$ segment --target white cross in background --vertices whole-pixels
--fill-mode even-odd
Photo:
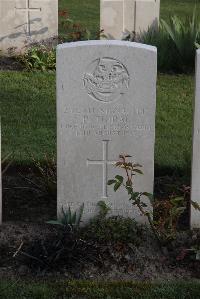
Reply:
[[[26,12],[26,18],[27,30],[26,30],[28,35],[30,36],[31,34],[31,18],[30,13],[33,11],[41,11],[41,8],[30,8],[30,0],[26,0],[26,4],[25,6],[27,7],[23,8],[17,8],[16,6],[16,10],[19,10],[21,12]]]
[[[101,160],[91,160],[87,159],[87,166],[92,165],[101,165],[103,168],[103,193],[102,197],[103,199],[107,199],[108,198],[107,191],[108,172],[108,165],[113,165],[118,161],[109,161],[108,158],[108,146],[109,140],[104,140],[102,141],[103,147],[103,159]]]

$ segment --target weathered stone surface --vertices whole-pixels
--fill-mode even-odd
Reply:
[[[58,35],[58,0],[0,0],[0,50],[6,53],[9,52],[8,49],[13,48],[17,51],[24,51],[26,45],[33,42],[38,42],[49,39]]]
[[[142,1],[139,0],[135,2],[135,13],[136,11],[135,18],[135,27],[134,31],[137,33],[143,33],[148,30],[148,28],[152,27],[157,29],[158,27],[159,18],[160,10],[160,1],[158,0],[154,1],[150,0]]]
[[[115,193],[112,187],[107,186],[108,179],[112,179],[117,174],[122,174],[121,170],[116,169],[113,165],[118,159],[119,154],[126,153],[132,155],[134,160],[143,165],[144,175],[135,177],[136,190],[153,193],[154,169],[155,108],[156,104],[156,83],[157,57],[156,48],[135,43],[118,41],[88,41],[59,45],[57,51],[57,101],[58,137],[58,216],[63,208],[70,206],[75,210],[83,203],[85,204],[84,215],[84,220],[88,220],[98,212],[97,205],[98,201],[103,200],[112,208],[112,214],[134,217],[141,222],[144,221],[138,211],[132,207],[124,190]]]
[[[192,181],[191,196],[191,200],[198,203],[200,206],[200,50],[197,51],[196,64],[196,86],[195,101],[194,116],[193,137],[193,148],[192,169]],[[191,227],[194,228],[200,228],[200,212],[192,207],[191,208]]]
[[[147,31],[149,27],[157,28],[159,20],[160,6],[160,0],[147,0],[143,1],[139,0],[101,0],[100,19],[100,23],[101,29],[103,29],[107,39],[122,39],[123,32],[134,32],[137,34]]]

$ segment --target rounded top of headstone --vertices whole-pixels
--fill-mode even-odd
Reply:
[[[74,48],[88,46],[125,46],[134,48],[138,49],[142,49],[154,52],[156,53],[157,52],[157,48],[156,47],[144,44],[127,41],[113,40],[92,40],[88,41],[84,41],[74,42],[60,44],[56,47],[58,51],[63,49],[70,48]]]

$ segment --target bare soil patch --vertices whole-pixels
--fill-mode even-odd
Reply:
[[[19,62],[14,58],[10,57],[0,56],[0,71],[22,71],[24,69],[21,63]]]
[[[63,234],[63,230],[58,227],[45,222],[56,218],[56,198],[49,198],[46,194],[42,194],[34,184],[35,180],[33,172],[28,169],[11,168],[3,178],[3,214],[4,223],[0,228],[0,277],[10,278],[11,277],[47,278],[55,277],[59,278],[80,279],[117,280],[168,280],[176,278],[181,279],[185,279],[193,277],[200,278],[200,262],[189,258],[182,261],[177,260],[177,256],[181,254],[183,247],[190,248],[195,238],[200,239],[200,234],[187,231],[180,234],[178,240],[170,247],[166,253],[161,252],[153,236],[148,230],[142,229],[140,235],[140,240],[138,244],[133,244],[126,242],[100,242],[93,238],[84,238],[82,232],[74,235],[67,233]],[[60,256],[56,259],[57,252]]]

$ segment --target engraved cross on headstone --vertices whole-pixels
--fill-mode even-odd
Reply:
[[[108,198],[107,191],[108,172],[108,165],[113,165],[118,161],[109,161],[108,158],[108,146],[109,140],[104,140],[102,141],[103,149],[103,159],[101,160],[93,160],[87,159],[87,166],[92,165],[101,165],[103,169],[103,193],[102,197],[103,199],[107,199]]]
[[[31,18],[30,13],[33,11],[41,11],[41,7],[39,8],[31,8],[30,5],[30,0],[26,0],[26,4],[24,8],[19,8],[15,7],[15,9],[21,12],[26,12],[26,23],[27,25],[26,29],[26,33],[30,36],[31,36]]]

